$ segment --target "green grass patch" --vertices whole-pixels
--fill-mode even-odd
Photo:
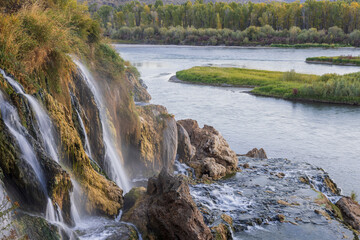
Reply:
[[[347,47],[351,47],[351,45],[345,44],[336,44],[318,43],[304,43],[300,44],[273,44],[269,45],[272,47],[287,48],[332,48]]]
[[[277,97],[286,99],[303,100],[308,100],[322,102],[335,103],[352,104],[356,105],[360,104],[360,73],[354,73],[345,75],[327,74],[321,76],[306,74],[300,74],[293,71],[285,72],[259,70],[239,68],[202,67],[201,67],[194,67],[189,69],[180,71],[176,73],[177,78],[183,81],[194,83],[221,86],[250,87],[254,87],[251,92],[259,95]]]
[[[360,66],[360,57],[358,56],[340,56],[328,57],[323,56],[319,57],[316,57],[306,58],[306,62],[324,63],[338,65],[353,65]]]

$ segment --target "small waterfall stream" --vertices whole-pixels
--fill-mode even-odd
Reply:
[[[53,160],[59,163],[58,153],[55,138],[53,133],[54,129],[50,118],[46,112],[37,100],[37,99],[30,95],[25,93],[23,87],[19,83],[9,76],[0,68],[0,72],[17,93],[26,97],[30,105],[35,116],[39,131],[38,138],[42,139],[43,146],[45,150]],[[31,145],[27,141],[25,137],[7,125],[12,134],[18,139],[20,147],[27,154],[27,158],[32,162],[32,166],[36,173],[39,173],[39,179],[43,185],[44,191],[47,196],[46,183],[44,175]],[[64,222],[60,208],[57,205],[56,210],[50,198],[48,198],[45,217],[49,222],[57,224],[71,237],[72,233]],[[15,108],[11,106],[3,109],[9,109],[12,107],[11,111],[12,115],[7,114],[7,115],[2,114],[5,122],[6,121],[4,116],[11,116],[15,121],[15,125],[18,129],[26,129],[21,124]],[[71,201],[71,208],[73,212],[77,212],[75,205]],[[78,223],[78,219],[73,219],[76,225]],[[70,193],[71,197],[74,193],[74,192]]]
[[[85,126],[81,117],[81,116],[77,109],[76,111],[81,128],[83,132],[84,138],[84,149],[89,158],[92,158],[92,155],[90,146],[87,134],[85,127]]]
[[[121,157],[118,153],[111,133],[107,115],[107,110],[105,105],[103,99],[100,89],[97,85],[91,74],[83,64],[77,60],[73,60],[78,67],[81,73],[86,84],[89,88],[93,94],[96,104],[99,110],[103,131],[103,139],[106,151],[105,156],[105,168],[107,173],[114,182],[123,189],[126,194],[131,188],[130,183],[125,172],[121,163]]]
[[[40,133],[40,137],[41,137],[44,143],[44,147],[47,152],[54,161],[59,162],[56,143],[53,132],[53,126],[51,120],[43,108],[34,97],[30,95],[25,93],[23,87],[16,81],[5,73],[1,68],[0,71],[3,76],[13,88],[16,92],[26,97],[31,107],[36,118]]]

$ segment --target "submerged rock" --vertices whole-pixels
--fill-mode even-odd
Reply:
[[[267,156],[265,150],[263,148],[257,149],[258,148],[253,148],[252,150],[248,152],[245,156],[252,158],[267,159]]]
[[[353,200],[352,198],[348,197],[342,197],[336,204],[336,205],[341,211],[344,221],[357,231],[360,231],[360,207],[359,203]]]
[[[146,193],[140,190],[141,194],[138,194],[137,199],[130,209],[124,212],[122,220],[134,223],[145,236],[152,236],[158,239],[186,239],[190,240],[195,239],[213,239],[210,230],[205,224],[202,216],[200,212],[197,208],[190,194],[188,184],[182,176],[173,176],[163,169],[158,177],[154,177],[149,179]]]
[[[181,134],[178,150],[179,158],[182,158],[190,166],[195,170],[197,177],[201,178],[204,174],[214,179],[219,179],[223,177],[227,174],[231,174],[237,170],[237,163],[238,161],[235,153],[230,148],[227,142],[217,130],[211,126],[206,125],[202,128],[199,127],[197,121],[190,119],[178,120],[178,129]],[[186,139],[188,133],[190,140],[190,146]],[[195,154],[191,154],[194,147],[195,149]]]

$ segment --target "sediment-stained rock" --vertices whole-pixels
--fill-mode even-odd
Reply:
[[[145,106],[137,107],[140,117],[141,125],[140,142],[137,151],[140,154],[134,158],[138,160],[130,162],[132,172],[136,173],[142,171],[144,176],[150,176],[155,173],[159,173],[163,167],[170,168],[174,165],[177,149],[177,140],[178,138],[176,122],[173,116],[168,113],[165,107],[158,105],[149,105]]]

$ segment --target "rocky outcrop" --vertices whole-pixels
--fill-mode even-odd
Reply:
[[[127,78],[128,78],[131,85],[132,85],[133,91],[134,101],[137,102],[149,102],[151,99],[151,95],[146,91],[147,87],[145,84],[142,79],[138,79],[134,74],[127,72]]]
[[[184,127],[181,124],[177,123],[178,139],[178,146],[177,148],[178,160],[183,163],[187,163],[191,161],[191,160],[195,155],[196,150],[194,146],[192,146],[189,135],[188,134]]]
[[[265,150],[263,148],[257,149],[258,148],[254,148],[246,154],[244,155],[251,158],[266,159],[267,159],[267,156]]]
[[[182,134],[179,134],[179,144],[178,148],[179,160],[182,156],[182,161],[186,162],[189,166],[194,167],[197,177],[202,177],[206,175],[214,179],[218,179],[237,170],[237,163],[238,161],[235,153],[230,148],[227,142],[217,130],[211,126],[206,125],[202,128],[199,127],[197,121],[189,119],[178,121],[178,131]],[[187,139],[187,134],[190,139],[190,145]],[[195,154],[192,154],[193,149],[195,149]]]
[[[159,173],[163,167],[170,168],[173,166],[175,160],[177,149],[177,131],[176,122],[173,116],[168,113],[165,107],[157,105],[149,105],[145,106],[141,106],[137,107],[140,118],[141,125],[140,142],[137,151],[139,154],[135,158],[140,160],[129,162],[132,173],[138,173],[142,171],[143,175],[150,176],[155,173]]]
[[[191,196],[187,182],[182,176],[173,176],[163,169],[158,177],[149,178],[147,192],[143,192],[138,196],[136,201],[133,203],[131,208],[124,213],[122,220],[134,223],[145,236],[152,236],[158,239],[185,239],[189,240],[196,239],[213,239],[210,230],[206,225],[200,212],[197,208]]]
[[[342,197],[336,204],[336,205],[340,210],[342,214],[345,223],[349,224],[351,227],[358,231],[360,231],[360,206],[358,202],[349,197]]]

